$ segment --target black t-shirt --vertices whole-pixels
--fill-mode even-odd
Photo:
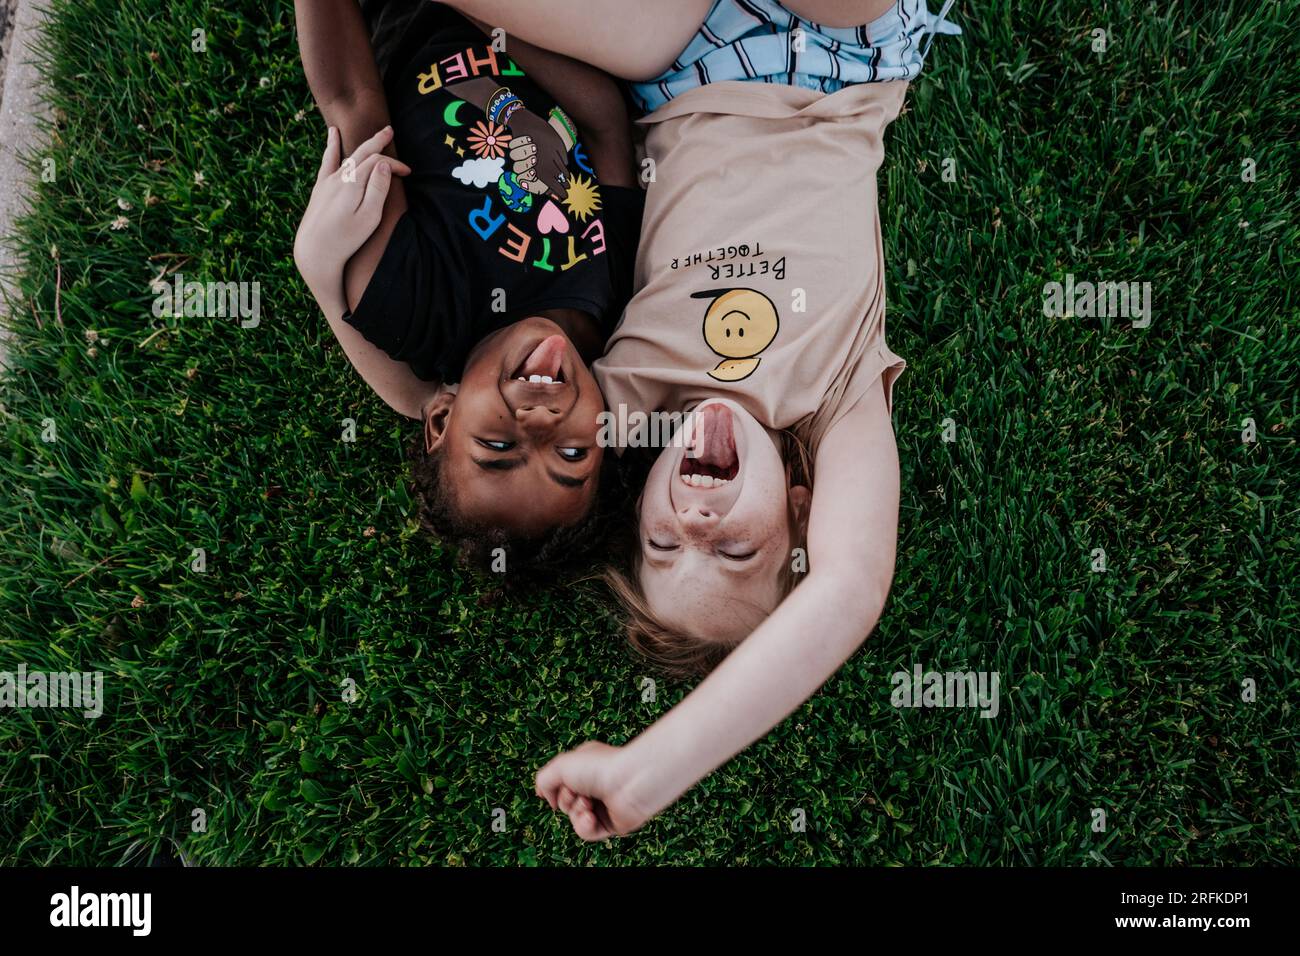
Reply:
[[[568,153],[567,198],[528,193],[512,170],[508,126],[491,122],[483,109],[456,96],[456,84],[483,77],[522,100],[523,107],[545,121],[556,103],[478,29],[445,6],[429,3],[412,21],[383,68],[397,154],[414,172],[403,180],[410,208],[399,220],[373,276],[355,310],[343,316],[371,342],[428,381],[458,382],[468,353],[484,336],[522,317],[548,309],[573,308],[591,314],[606,336],[612,331],[629,296],[644,197],[640,189],[600,186],[579,141]]]

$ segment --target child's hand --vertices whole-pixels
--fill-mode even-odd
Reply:
[[[630,794],[630,774],[624,749],[589,740],[578,748],[555,757],[537,773],[535,790],[551,807],[567,814],[576,834],[585,841],[596,841],[633,832],[644,824],[652,814],[639,808]]]
[[[568,173],[567,157],[568,151],[564,139],[549,122],[525,109],[520,109],[511,117],[510,127],[513,137],[510,144],[511,167],[525,188],[537,195],[550,193],[562,200],[567,197]]]
[[[295,240],[294,260],[308,285],[316,297],[342,289],[343,267],[378,227],[393,174],[403,176],[410,173],[409,166],[381,153],[393,136],[391,127],[386,127],[364,142],[349,159],[340,163],[341,139],[337,129],[331,126],[316,183]]]

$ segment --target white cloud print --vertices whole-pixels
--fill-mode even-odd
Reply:
[[[483,188],[498,181],[502,174],[505,161],[503,157],[493,159],[480,159],[468,160],[451,172],[454,177],[466,185],[472,185],[477,188]]]

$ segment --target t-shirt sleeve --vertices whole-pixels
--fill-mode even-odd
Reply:
[[[887,414],[892,416],[894,384],[907,368],[907,362],[890,348],[882,331],[858,359],[855,365],[845,378],[842,385],[836,383],[811,421],[807,435],[810,446],[815,450],[830,429],[866,396],[871,388],[883,388]]]
[[[454,357],[444,354],[452,344],[446,330],[454,329],[456,323],[452,311],[454,286],[443,282],[444,269],[441,252],[417,224],[415,215],[408,211],[398,221],[372,277],[355,309],[344,314],[344,319],[367,339],[395,360],[407,362],[418,377],[430,381],[455,380],[447,374]]]

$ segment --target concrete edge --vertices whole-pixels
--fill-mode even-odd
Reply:
[[[15,13],[14,29],[0,104],[0,368],[9,368],[7,343],[11,337],[6,303],[16,295],[15,281],[22,264],[12,244],[15,223],[29,208],[33,176],[24,164],[24,158],[36,154],[47,145],[46,121],[50,115],[46,82],[37,65],[37,49],[43,39],[50,12],[44,0],[20,0]]]

